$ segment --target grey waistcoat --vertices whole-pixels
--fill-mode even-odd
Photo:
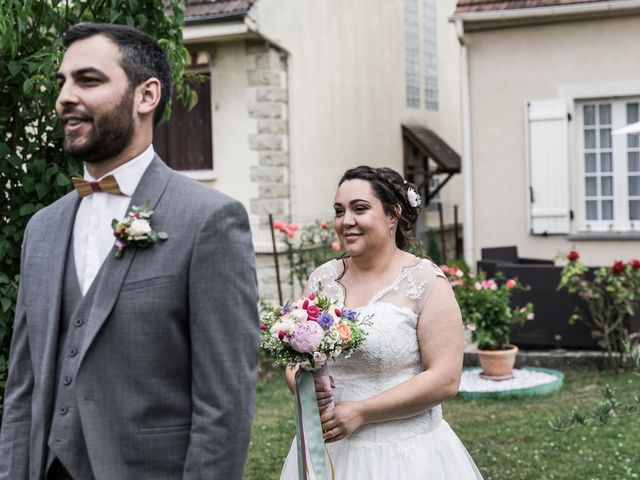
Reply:
[[[74,479],[93,480],[94,478],[85,443],[80,415],[77,407],[75,381],[79,358],[78,354],[83,341],[87,321],[102,268],[83,298],[77,277],[72,246],[70,246],[65,269],[63,295],[61,304],[60,325],[56,369],[55,399],[48,443],[47,470],[56,458],[64,465]]]

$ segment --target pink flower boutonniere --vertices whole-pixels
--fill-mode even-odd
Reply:
[[[118,259],[122,256],[122,252],[128,245],[134,245],[143,248],[149,247],[159,240],[166,240],[169,236],[164,232],[157,232],[152,230],[150,220],[154,212],[148,208],[148,200],[143,206],[139,207],[133,206],[131,212],[122,220],[112,219],[112,227],[116,238],[115,245],[117,248],[115,255]]]

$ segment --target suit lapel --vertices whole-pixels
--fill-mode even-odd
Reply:
[[[120,259],[115,257],[116,248],[114,246],[102,265],[102,271],[98,278],[93,302],[88,320],[87,328],[80,351],[80,359],[78,366],[82,363],[83,358],[98,332],[109,316],[117,300],[121,287],[132,264],[138,249],[134,246],[126,247]],[[156,156],[143,175],[134,194],[127,210],[128,213],[133,206],[140,206],[149,201],[149,208],[154,209],[166,188],[170,175],[171,170]]]
[[[40,381],[44,391],[52,391],[55,374],[56,360],[58,344],[61,304],[64,282],[65,266],[71,240],[75,217],[81,198],[73,192],[62,198],[48,218],[48,233],[55,241],[50,251],[52,260],[47,304],[49,308],[45,326],[46,330],[45,345]],[[50,408],[44,408],[43,412],[50,412]],[[45,396],[42,398],[54,398],[51,396]],[[43,274],[43,272],[36,272],[36,274]]]

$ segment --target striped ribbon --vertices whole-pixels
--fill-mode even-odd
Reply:
[[[298,480],[335,480],[333,466],[331,466],[331,476],[328,475],[325,462],[325,448],[316,395],[313,374],[299,368],[295,381],[296,417],[298,460]]]

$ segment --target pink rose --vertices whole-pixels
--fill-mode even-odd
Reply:
[[[302,353],[313,353],[318,348],[324,337],[324,330],[317,322],[309,321],[299,323],[290,339],[290,344],[295,351]]]
[[[340,243],[336,241],[335,241],[331,243],[331,249],[335,251],[339,251],[341,248]]]
[[[309,300],[311,301],[315,300],[316,294],[315,296],[315,292],[311,292],[311,293],[308,297]]]
[[[515,279],[508,279],[506,282],[506,286],[510,289],[515,288],[517,283]]]
[[[535,316],[536,315],[532,312],[531,312],[526,316],[527,320],[534,320]]]
[[[320,309],[315,305],[309,305],[306,310],[308,315],[310,319],[316,319],[320,312]]]

